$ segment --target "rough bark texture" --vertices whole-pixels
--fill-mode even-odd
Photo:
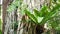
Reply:
[[[12,0],[3,0],[3,28],[2,26],[3,30],[2,28],[2,34],[14,34],[14,25],[17,21],[17,15],[16,12],[17,14],[16,10],[15,10],[10,13],[6,11],[8,6],[11,1]]]
[[[3,5],[2,3],[3,7],[3,25],[2,29],[3,27],[2,31],[3,33],[1,34],[5,34],[4,33],[6,23],[5,19],[6,21],[6,17],[7,11],[6,13],[7,6],[9,2],[8,0],[3,0]]]

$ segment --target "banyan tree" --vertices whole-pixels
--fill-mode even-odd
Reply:
[[[54,4],[58,4],[55,6],[52,7],[54,8],[51,8],[52,4],[53,3],[56,1],[52,2],[54,0],[50,1],[52,0],[3,0],[3,9],[2,7],[3,11],[3,21],[2,34],[45,34],[47,31],[44,27],[47,22],[50,22],[47,20],[51,19],[51,15],[53,17],[52,15],[58,12],[55,10],[58,10],[60,5],[60,4],[56,3]],[[51,32],[53,34],[55,33],[54,29],[50,28],[52,29]],[[48,10],[49,10],[49,11],[48,12]],[[42,12],[43,12],[43,13],[42,14]],[[50,15],[50,13],[51,13],[51,14]],[[44,16],[44,14],[45,14],[45,15]]]

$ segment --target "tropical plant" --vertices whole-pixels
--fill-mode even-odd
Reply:
[[[40,11],[39,11],[35,9],[34,8],[34,13],[32,14],[29,12],[31,11],[25,10],[25,12],[30,19],[31,19],[36,23],[41,25],[44,24],[50,19],[55,16],[55,15],[58,11],[60,8],[60,4],[58,4],[54,6],[53,9],[49,10],[49,8],[45,5],[42,7]]]
[[[54,21],[53,19],[56,17],[56,15],[59,11],[60,10],[60,4],[56,4],[55,6],[52,7],[52,9],[48,8],[48,6],[45,5],[43,5],[42,8],[39,11],[38,10],[34,9],[33,13],[32,13],[28,9],[25,9],[25,14],[27,14],[28,17],[30,18],[33,23],[36,23],[37,25],[44,25],[45,23],[50,23],[48,24],[49,26],[48,27],[50,27],[51,25],[52,29],[57,29],[57,27],[60,27],[58,26],[59,25],[59,22],[57,22],[57,20]],[[60,28],[58,28],[59,30]],[[56,18],[57,19],[57,18]],[[52,19],[52,20],[51,20]],[[49,21],[50,21],[50,22]],[[54,32],[53,32],[54,33]]]

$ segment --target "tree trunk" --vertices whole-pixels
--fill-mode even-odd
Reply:
[[[3,17],[2,15],[3,19],[3,23],[2,30],[2,34],[4,34],[5,27],[6,23],[6,17],[7,11],[6,13],[7,6],[9,2],[8,0],[3,0],[2,8],[3,10]]]

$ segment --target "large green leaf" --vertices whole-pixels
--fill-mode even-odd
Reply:
[[[34,14],[36,17],[40,16],[39,11],[35,9],[34,10]]]
[[[43,6],[42,6],[41,10],[39,12],[40,15],[39,16],[45,17],[48,12],[47,9],[49,8],[45,5]]]
[[[36,23],[37,23],[37,18],[27,10],[25,10],[25,12],[30,18],[31,19]]]
[[[36,16],[45,17],[49,12],[48,13],[48,8],[45,4],[44,7],[43,5],[40,11],[39,11],[35,9],[34,8],[34,13]]]
[[[35,9],[34,10],[34,15],[37,19],[38,23],[40,23],[43,19],[46,15],[47,17],[47,13],[48,15],[49,13],[47,9],[49,8],[45,5],[40,9],[42,10],[39,11]]]

